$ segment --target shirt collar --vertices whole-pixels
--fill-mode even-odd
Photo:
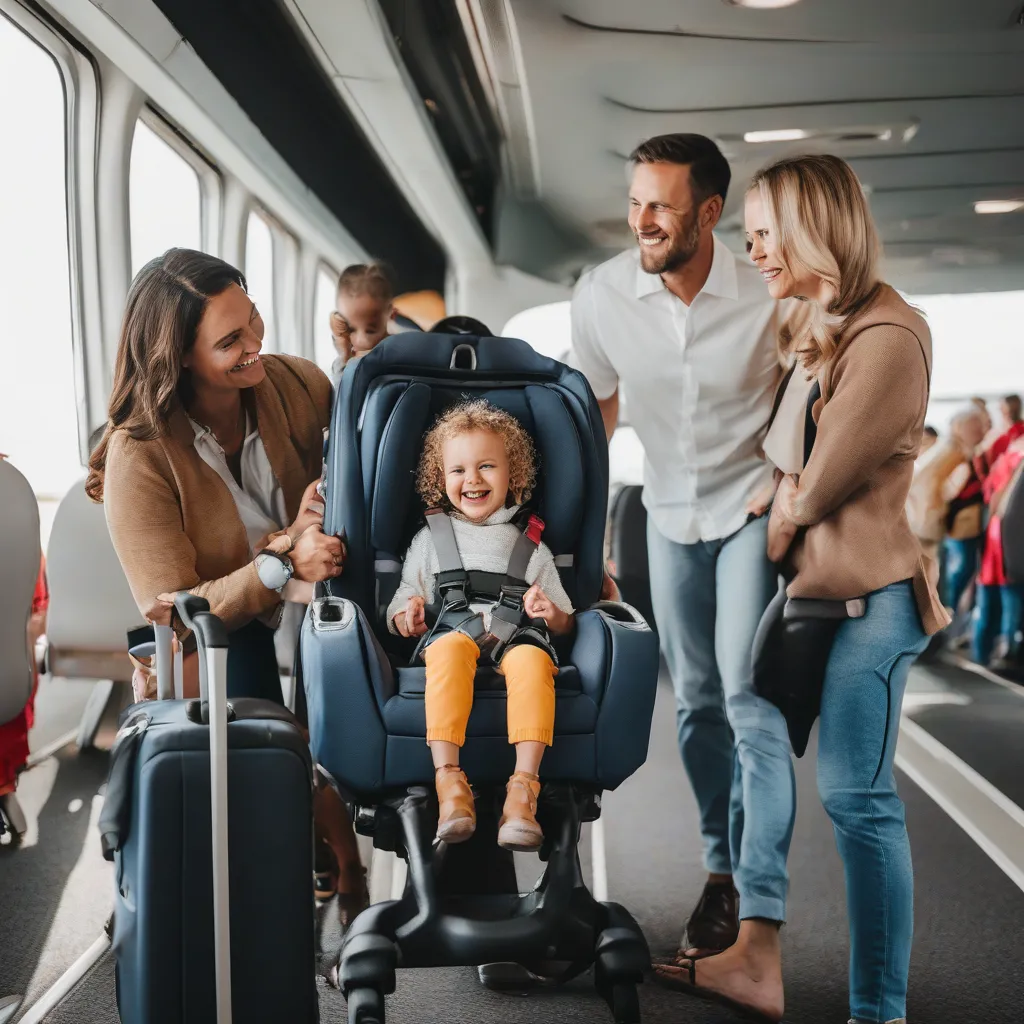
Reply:
[[[201,424],[185,413],[187,420],[192,429],[194,437],[192,442],[197,449],[203,444],[209,444],[219,451],[223,450],[211,429]],[[246,416],[245,434],[243,445],[251,442],[253,438],[258,436],[258,432],[247,409]]]
[[[713,241],[713,260],[708,277],[699,294],[705,293],[734,300],[739,299],[738,282],[735,256],[721,240],[714,236]],[[668,289],[659,275],[647,273],[641,268],[638,249],[636,255],[636,298],[641,299]]]
[[[480,525],[485,526],[505,524],[511,522],[523,507],[517,504],[510,507],[503,507],[497,510],[481,522],[470,519],[454,508],[450,508],[449,515],[454,519],[474,525]]]

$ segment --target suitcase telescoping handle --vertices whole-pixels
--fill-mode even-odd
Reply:
[[[174,633],[170,625],[154,624],[153,629],[155,644],[155,664],[157,683],[157,695],[159,700],[179,699],[183,698],[183,675],[182,652],[180,645],[177,651],[173,650]]]
[[[217,1024],[231,1024],[230,921],[228,858],[227,753],[227,671],[228,635],[223,622],[209,611],[209,602],[185,591],[175,595],[175,607],[183,623],[195,633],[198,645],[201,695],[209,710],[211,783],[213,898]]]

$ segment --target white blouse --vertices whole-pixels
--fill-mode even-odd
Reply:
[[[773,421],[763,443],[763,450],[769,461],[785,474],[799,474],[804,468],[805,425],[808,399],[816,377],[809,374],[798,364],[790,377]]]

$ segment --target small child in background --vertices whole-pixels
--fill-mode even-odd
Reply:
[[[383,263],[349,265],[341,274],[338,281],[335,310],[330,314],[330,329],[338,355],[332,366],[331,377],[337,380],[348,361],[370,351],[387,336],[389,323],[394,317],[394,287],[390,273]]]

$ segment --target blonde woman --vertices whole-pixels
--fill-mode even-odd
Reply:
[[[932,584],[922,550],[908,523],[905,506],[923,430],[931,366],[931,341],[926,322],[877,274],[878,238],[860,185],[848,164],[833,156],[811,156],[778,162],[755,176],[746,199],[747,245],[773,299],[803,299],[809,312],[789,342],[801,368],[821,394],[811,400],[817,435],[805,466],[802,447],[779,433],[803,431],[803,415],[776,416],[764,450],[778,453],[783,477],[773,504],[769,527],[769,550],[787,578],[789,597],[836,599],[866,598],[866,614],[846,620],[837,633],[824,680],[818,750],[818,788],[844,864],[851,938],[850,1003],[852,1020],[866,1024],[904,1022],[912,931],[913,877],[903,806],[894,787],[893,762],[902,698],[911,663],[948,619]],[[778,929],[773,922],[744,921],[736,945],[721,954],[664,968],[697,994],[737,1003],[777,1022],[784,1014]]]

